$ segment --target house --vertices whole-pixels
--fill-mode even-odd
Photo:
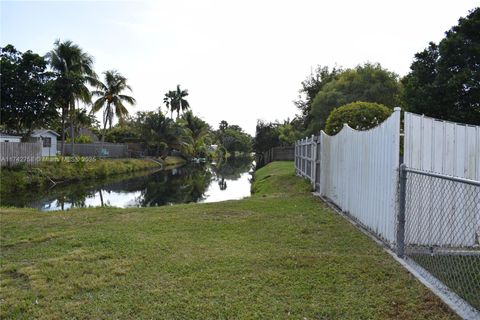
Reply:
[[[9,135],[1,133],[0,134],[0,142],[21,142],[21,136],[17,136]]]
[[[58,134],[52,130],[46,129],[38,129],[33,131],[31,135],[31,141],[39,141],[39,139],[42,143],[42,156],[56,156],[57,152],[57,139],[60,135]]]

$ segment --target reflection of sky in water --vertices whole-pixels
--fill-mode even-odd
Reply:
[[[119,208],[134,207],[139,207],[144,199],[146,189],[142,188],[135,190],[130,189],[130,191],[124,190],[105,190],[112,188],[102,187],[101,193],[98,187],[92,189],[86,196],[78,198],[78,201],[73,201],[73,205],[71,198],[63,202],[63,210],[69,209],[73,207],[96,207],[102,205],[102,197],[104,206],[121,207]],[[222,180],[220,176],[216,176],[213,171],[206,169],[212,173],[211,179],[203,194],[203,198],[197,199],[196,201],[205,203],[239,199],[250,196],[250,178],[251,176],[249,172],[244,172],[237,175],[235,179],[228,179],[226,178]],[[62,210],[62,206],[61,202],[50,197],[33,205],[43,211],[47,211]],[[170,171],[171,175],[169,179],[176,179],[181,178],[183,174],[181,170],[174,169]],[[176,189],[181,193],[183,189],[188,190],[188,185],[176,184]],[[170,188],[168,191],[174,190]],[[157,195],[162,197],[162,194]]]
[[[92,195],[87,196],[84,201],[85,207],[92,207],[101,206],[102,202],[101,199],[103,196],[103,202],[105,206],[111,206],[123,208],[130,207],[138,207],[138,199],[141,195],[141,191],[129,192],[124,192],[110,191],[102,190],[102,197],[100,197],[100,191],[96,192]],[[45,211],[53,211],[61,209],[61,204],[58,200],[54,200],[43,204],[40,210]],[[72,204],[68,202],[64,202],[64,210],[72,208]]]
[[[236,180],[225,179],[226,186],[226,190],[221,190],[220,186],[218,181],[213,180],[205,193],[205,199],[199,202],[209,203],[210,202],[216,202],[228,200],[241,199],[250,196],[250,174],[247,172],[241,174],[240,178]]]

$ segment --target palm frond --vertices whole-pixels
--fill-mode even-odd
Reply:
[[[118,95],[118,97],[122,100],[127,102],[132,105],[135,105],[136,104],[136,100],[132,97],[127,95]]]

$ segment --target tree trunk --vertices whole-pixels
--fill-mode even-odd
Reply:
[[[66,115],[65,108],[62,108],[62,137],[61,150],[61,154],[62,158],[64,157],[65,153],[65,117]]]
[[[101,204],[101,207],[104,207],[104,202],[103,197],[102,190],[100,187],[99,192]]]
[[[107,109],[105,113],[104,122],[104,126],[102,136],[100,151],[100,156],[102,156],[102,154],[104,146],[106,131],[107,123],[109,115],[110,105],[110,103],[107,104]]]
[[[73,102],[71,106],[72,107],[71,110],[70,122],[71,134],[71,155],[72,157],[75,156],[74,146],[75,140],[75,119],[75,102]]]

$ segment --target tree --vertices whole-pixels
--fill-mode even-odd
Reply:
[[[229,126],[227,121],[223,120],[219,123],[219,130],[222,132],[224,132],[228,127]]]
[[[192,137],[192,155],[195,156],[206,157],[207,153],[207,148],[211,143],[211,134],[210,136],[211,129],[208,123],[197,117],[190,111],[188,111],[181,116],[180,122],[187,130],[188,134]]]
[[[335,109],[331,112],[326,122],[325,132],[330,135],[334,135],[341,131],[345,123],[355,130],[367,130],[376,126],[377,126],[388,118],[391,114],[392,110],[380,104],[365,102],[354,102]]]
[[[324,85],[322,89],[318,92],[313,101],[311,110],[312,120],[308,129],[308,134],[316,133],[325,127],[325,123],[328,116],[333,109],[352,102],[358,101],[373,102],[382,104],[392,109],[400,104],[400,97],[402,90],[401,84],[398,80],[398,76],[394,73],[382,68],[379,64],[373,64],[367,63],[362,66],[358,66],[354,69],[348,69],[339,74],[336,78]]]
[[[258,119],[256,127],[256,133],[253,144],[254,146],[254,151],[258,154],[265,152],[270,149],[277,146],[281,146],[281,143],[277,129],[277,124],[265,122]]]
[[[176,149],[187,154],[187,150],[191,147],[192,141],[191,137],[182,125],[176,123],[173,119],[165,117],[160,109],[156,112],[139,112],[138,111],[134,126],[138,129],[140,136],[145,142],[149,148],[153,149],[156,156],[166,156],[172,149]]]
[[[53,85],[53,92],[54,102],[62,109],[62,156],[64,155],[65,125],[67,114],[70,113],[70,125],[74,127],[75,106],[76,100],[81,101],[89,104],[91,100],[90,92],[86,85],[88,83],[92,85],[96,84],[96,80],[97,76],[93,70],[93,57],[84,52],[79,46],[68,40],[63,42],[56,40],[54,44],[54,49],[47,53],[46,58],[56,74],[56,79]],[[74,133],[72,129],[72,151],[73,153]]]
[[[446,32],[445,38],[440,41],[439,46],[431,42],[428,48],[416,54],[409,74],[402,79],[405,88],[404,97],[407,110],[418,113],[447,120],[480,125],[480,8],[476,8],[470,12],[466,18],[460,18],[458,24]]]
[[[233,125],[226,128],[224,132],[221,137],[221,144],[227,151],[233,155],[235,155],[235,152],[246,153],[250,153],[252,149],[252,137],[248,134],[243,131],[239,126]]]
[[[169,92],[165,93],[163,101],[167,108],[167,110],[170,110],[170,118],[173,119],[173,111],[176,109],[174,99],[175,101],[175,91],[167,91]]]
[[[121,93],[126,90],[131,90],[131,87],[127,83],[127,79],[115,70],[111,70],[104,72],[105,78],[105,83],[98,81],[96,85],[99,90],[93,91],[92,94],[100,97],[93,103],[92,112],[95,113],[104,108],[103,115],[102,149],[105,138],[106,129],[108,121],[110,129],[112,127],[112,123],[115,116],[119,119],[120,126],[128,114],[128,110],[123,103],[127,103],[134,106],[136,102],[133,97]]]
[[[170,108],[171,115],[171,119],[174,111],[178,112],[177,113],[177,120],[179,117],[180,111],[184,112],[190,108],[189,102],[184,98],[188,96],[188,90],[182,90],[178,84],[176,90],[170,91],[167,92],[164,97],[164,103],[166,104],[167,108]]]
[[[53,78],[53,74],[46,71],[47,67],[47,63],[43,57],[30,51],[23,53],[19,52],[12,45],[8,45],[0,49],[1,91],[1,97],[0,124],[4,126],[6,130],[10,132],[27,136],[36,128],[50,126],[58,117],[56,109],[50,100],[50,83]]]
[[[294,101],[294,103],[301,112],[303,120],[304,129],[308,127],[312,119],[311,115],[311,111],[312,103],[315,97],[320,90],[328,83],[337,78],[337,77],[343,70],[340,68],[335,67],[330,71],[328,67],[326,66],[317,65],[315,69],[315,74],[313,71],[301,84],[302,87],[299,91],[299,95],[298,100]]]

